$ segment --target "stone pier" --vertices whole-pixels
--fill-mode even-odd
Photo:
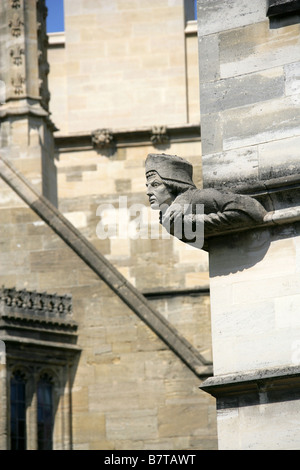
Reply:
[[[1,155],[12,162],[17,169],[33,184],[36,189],[50,200],[53,204],[57,206],[57,193],[56,170],[54,162],[54,146],[53,131],[56,129],[50,118],[49,104],[50,96],[48,84],[49,65],[47,59],[47,46],[48,42],[46,28],[47,9],[45,5],[45,0],[2,0],[0,6],[0,117],[1,121],[0,142]]]
[[[267,212],[263,222],[255,227],[247,227],[231,233],[223,232],[209,239],[210,285],[214,376],[206,380],[200,387],[217,398],[218,444],[220,450],[295,450],[300,448],[300,169],[299,147],[300,141],[300,90],[299,81],[300,15],[298,2],[258,0],[248,1],[198,0],[198,18],[201,118],[204,186],[249,195],[261,202]],[[285,11],[285,2],[290,7]]]

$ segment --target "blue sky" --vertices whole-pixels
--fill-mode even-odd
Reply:
[[[48,33],[53,32],[59,32],[64,31],[64,17],[63,4],[63,0],[46,0],[46,5],[48,9],[47,26],[47,31]]]

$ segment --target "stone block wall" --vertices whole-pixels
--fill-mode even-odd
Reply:
[[[164,288],[193,287],[208,287],[208,260],[207,253],[184,245],[172,237],[163,239],[167,234],[160,230],[157,211],[151,211],[146,193],[144,163],[147,153],[160,151],[149,145],[117,149],[114,155],[107,157],[104,152],[93,149],[83,152],[71,152],[61,153],[57,162],[59,197],[59,208],[100,250],[135,286],[142,290],[148,290],[159,286]],[[199,157],[199,142],[170,144],[168,152],[187,156],[194,165],[195,182],[201,187],[201,164]],[[141,204],[143,208],[141,227],[147,227],[147,234],[143,239],[137,231],[137,240],[122,233],[122,221],[130,220],[129,210],[134,204]],[[97,235],[97,226],[102,221],[108,224],[114,224],[114,214],[118,215],[116,236],[100,240]],[[110,205],[112,209],[105,210],[105,205]],[[155,240],[156,232],[160,238]],[[122,197],[125,202],[123,210]]]
[[[73,317],[78,324],[78,345],[82,350],[79,361],[74,370],[75,381],[72,385],[72,406],[73,448],[78,450],[107,449],[212,449],[216,447],[215,408],[214,399],[199,390],[199,380],[163,342],[110,289],[35,213],[15,196],[15,205],[0,211],[1,234],[0,247],[0,283],[8,287],[52,293],[72,295]],[[209,336],[209,311],[197,304],[194,309],[200,308],[202,321],[202,334]],[[57,430],[55,448],[60,450],[62,441]],[[196,343],[203,340],[185,331]]]
[[[195,103],[188,111],[187,80],[187,64],[191,81],[198,81],[194,70],[197,63],[196,36],[189,38],[186,47],[184,11],[184,0],[143,1],[139,0],[124,1],[120,0],[102,1],[68,0],[63,3],[65,7],[65,44],[63,50],[54,49],[49,52],[50,72],[50,88],[59,87],[58,94],[52,93],[51,109],[55,123],[62,133],[89,131],[92,127],[140,127],[144,125],[184,123],[190,118],[199,122],[198,86],[196,89],[198,108],[195,112]]]
[[[299,182],[300,164],[298,146],[300,132],[299,109],[299,46],[300,19],[298,2],[258,0],[251,1],[215,0],[210,1],[198,0],[198,19],[201,115],[203,166],[203,186],[248,193],[260,200],[268,212],[261,225],[229,234],[224,231],[211,240],[209,253],[212,333],[214,376],[206,381],[203,388],[217,398],[218,446],[220,450],[293,450],[299,447],[299,320]],[[268,6],[272,3],[281,9],[282,14],[268,17]]]
[[[117,148],[113,156],[107,156],[105,150],[92,149],[85,151],[71,152],[61,152],[57,161],[57,166],[60,210],[94,245],[120,272],[125,278],[143,293],[149,294],[161,296],[161,301],[157,301],[158,309],[163,315],[172,319],[171,323],[194,344],[207,360],[211,360],[210,338],[204,325],[202,312],[209,317],[208,253],[204,251],[189,247],[173,237],[163,238],[167,235],[160,227],[157,212],[150,209],[145,187],[144,161],[147,153],[158,150],[151,145],[122,148]],[[171,143],[168,152],[187,156],[194,165],[194,180],[201,188],[201,164],[199,157],[199,149],[200,141],[192,142]],[[100,239],[97,230],[100,223],[105,223],[105,230],[110,230],[116,222],[117,234]],[[138,218],[136,239],[125,233],[123,228],[128,229],[128,222]],[[129,214],[135,204],[141,205],[141,209],[134,215]],[[198,295],[195,299],[191,297],[190,291],[198,291]],[[146,229],[146,235],[139,235],[141,229]],[[171,298],[179,290],[182,296]]]
[[[49,35],[48,57],[50,65],[49,84],[51,92],[51,105],[52,117],[59,131],[55,133],[58,198],[60,209],[135,286],[142,291],[160,288],[208,288],[208,258],[206,252],[189,249],[175,239],[163,240],[139,239],[135,240],[119,237],[101,240],[97,237],[96,230],[100,220],[98,208],[108,203],[118,208],[120,197],[127,197],[128,206],[138,203],[145,204],[143,223],[158,231],[158,215],[150,210],[145,190],[144,161],[149,152],[162,152],[180,155],[190,160],[194,167],[194,181],[199,188],[202,184],[200,128],[195,139],[185,135],[184,126],[191,122],[199,124],[198,48],[196,22],[185,23],[184,2],[180,0],[172,1],[148,2],[136,0],[130,2],[113,0],[108,6],[106,1],[92,2],[78,1],[65,3],[65,34]],[[181,139],[171,138],[164,144],[155,146],[148,138],[142,142],[134,137],[120,144],[102,149],[92,145],[91,134],[97,128],[136,135],[139,130],[165,124],[167,129],[175,123],[183,128]],[[72,142],[64,149],[59,142],[64,138]],[[112,210],[105,217],[108,222],[113,220]],[[80,140],[82,135],[88,136],[83,146]]]
[[[144,162],[148,152],[162,152],[177,154],[189,159],[194,166],[194,182],[201,188],[202,179],[200,134],[190,137],[187,126],[191,122],[199,123],[199,101],[197,85],[197,45],[194,28],[185,35],[184,2],[180,0],[146,1],[106,1],[66,0],[65,5],[66,32],[64,45],[53,35],[48,57],[50,65],[51,118],[58,128],[56,144],[55,169],[53,165],[54,152],[50,123],[31,116],[9,119],[1,125],[1,148],[5,157],[40,191],[54,201],[57,188],[59,209],[129,281],[140,290],[166,319],[210,362],[211,358],[207,252],[193,250],[173,238],[134,238],[114,237],[100,239],[97,235],[97,227],[100,221],[99,208],[109,205],[104,215],[108,224],[112,223],[114,210],[119,208],[120,197],[126,197],[128,206],[138,203],[145,206],[141,223],[158,233],[158,214],[150,210],[145,190]],[[0,281],[3,286],[51,293],[72,294],[74,319],[78,324],[78,346],[83,350],[73,372],[72,401],[73,449],[211,449],[216,448],[215,400],[199,390],[199,379],[123,302],[32,210],[28,208],[10,188],[1,181],[0,242]],[[174,136],[165,143],[156,145],[150,140],[129,142],[103,149],[92,144],[92,131],[98,128],[122,129],[127,136],[136,135],[143,126],[167,125],[167,130],[175,124],[182,127],[180,138]],[[55,448],[62,448],[59,427],[56,423]],[[58,140],[65,137],[70,145],[63,149]],[[88,146],[80,145],[82,135],[89,140]],[[1,437],[4,448],[6,440],[1,427]],[[128,216],[127,208],[118,215]],[[2,425],[8,417],[1,415]]]
[[[214,356],[214,374],[244,373],[250,370],[262,370],[277,367],[287,367],[299,365],[299,327],[298,312],[300,303],[299,288],[300,277],[299,254],[299,221],[298,224],[262,229],[247,234],[223,237],[222,241],[214,243],[214,253],[210,270],[213,342]]]
[[[206,1],[198,0],[199,60],[201,64],[200,71],[200,81],[203,169],[204,186],[229,187],[241,183],[251,183],[289,175],[299,172],[299,158],[297,150],[300,132],[299,109],[299,14],[277,19],[267,17],[268,0],[241,1],[237,2],[213,0],[208,6]]]

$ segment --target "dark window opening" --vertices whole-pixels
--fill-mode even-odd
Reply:
[[[19,372],[14,374],[11,380],[10,387],[10,426],[11,446],[11,450],[26,450],[26,403],[25,390],[26,384],[25,380],[24,375]]]
[[[50,377],[46,375],[39,380],[37,387],[38,415],[38,450],[53,450],[53,385]]]

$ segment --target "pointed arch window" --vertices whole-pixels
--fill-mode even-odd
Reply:
[[[26,384],[25,375],[19,371],[16,371],[13,375],[10,382],[10,430],[11,446],[11,450],[26,450]]]
[[[37,406],[38,446],[38,450],[53,450],[53,425],[54,421],[53,416],[53,383],[52,379],[48,374],[44,374],[38,382],[37,387]]]

